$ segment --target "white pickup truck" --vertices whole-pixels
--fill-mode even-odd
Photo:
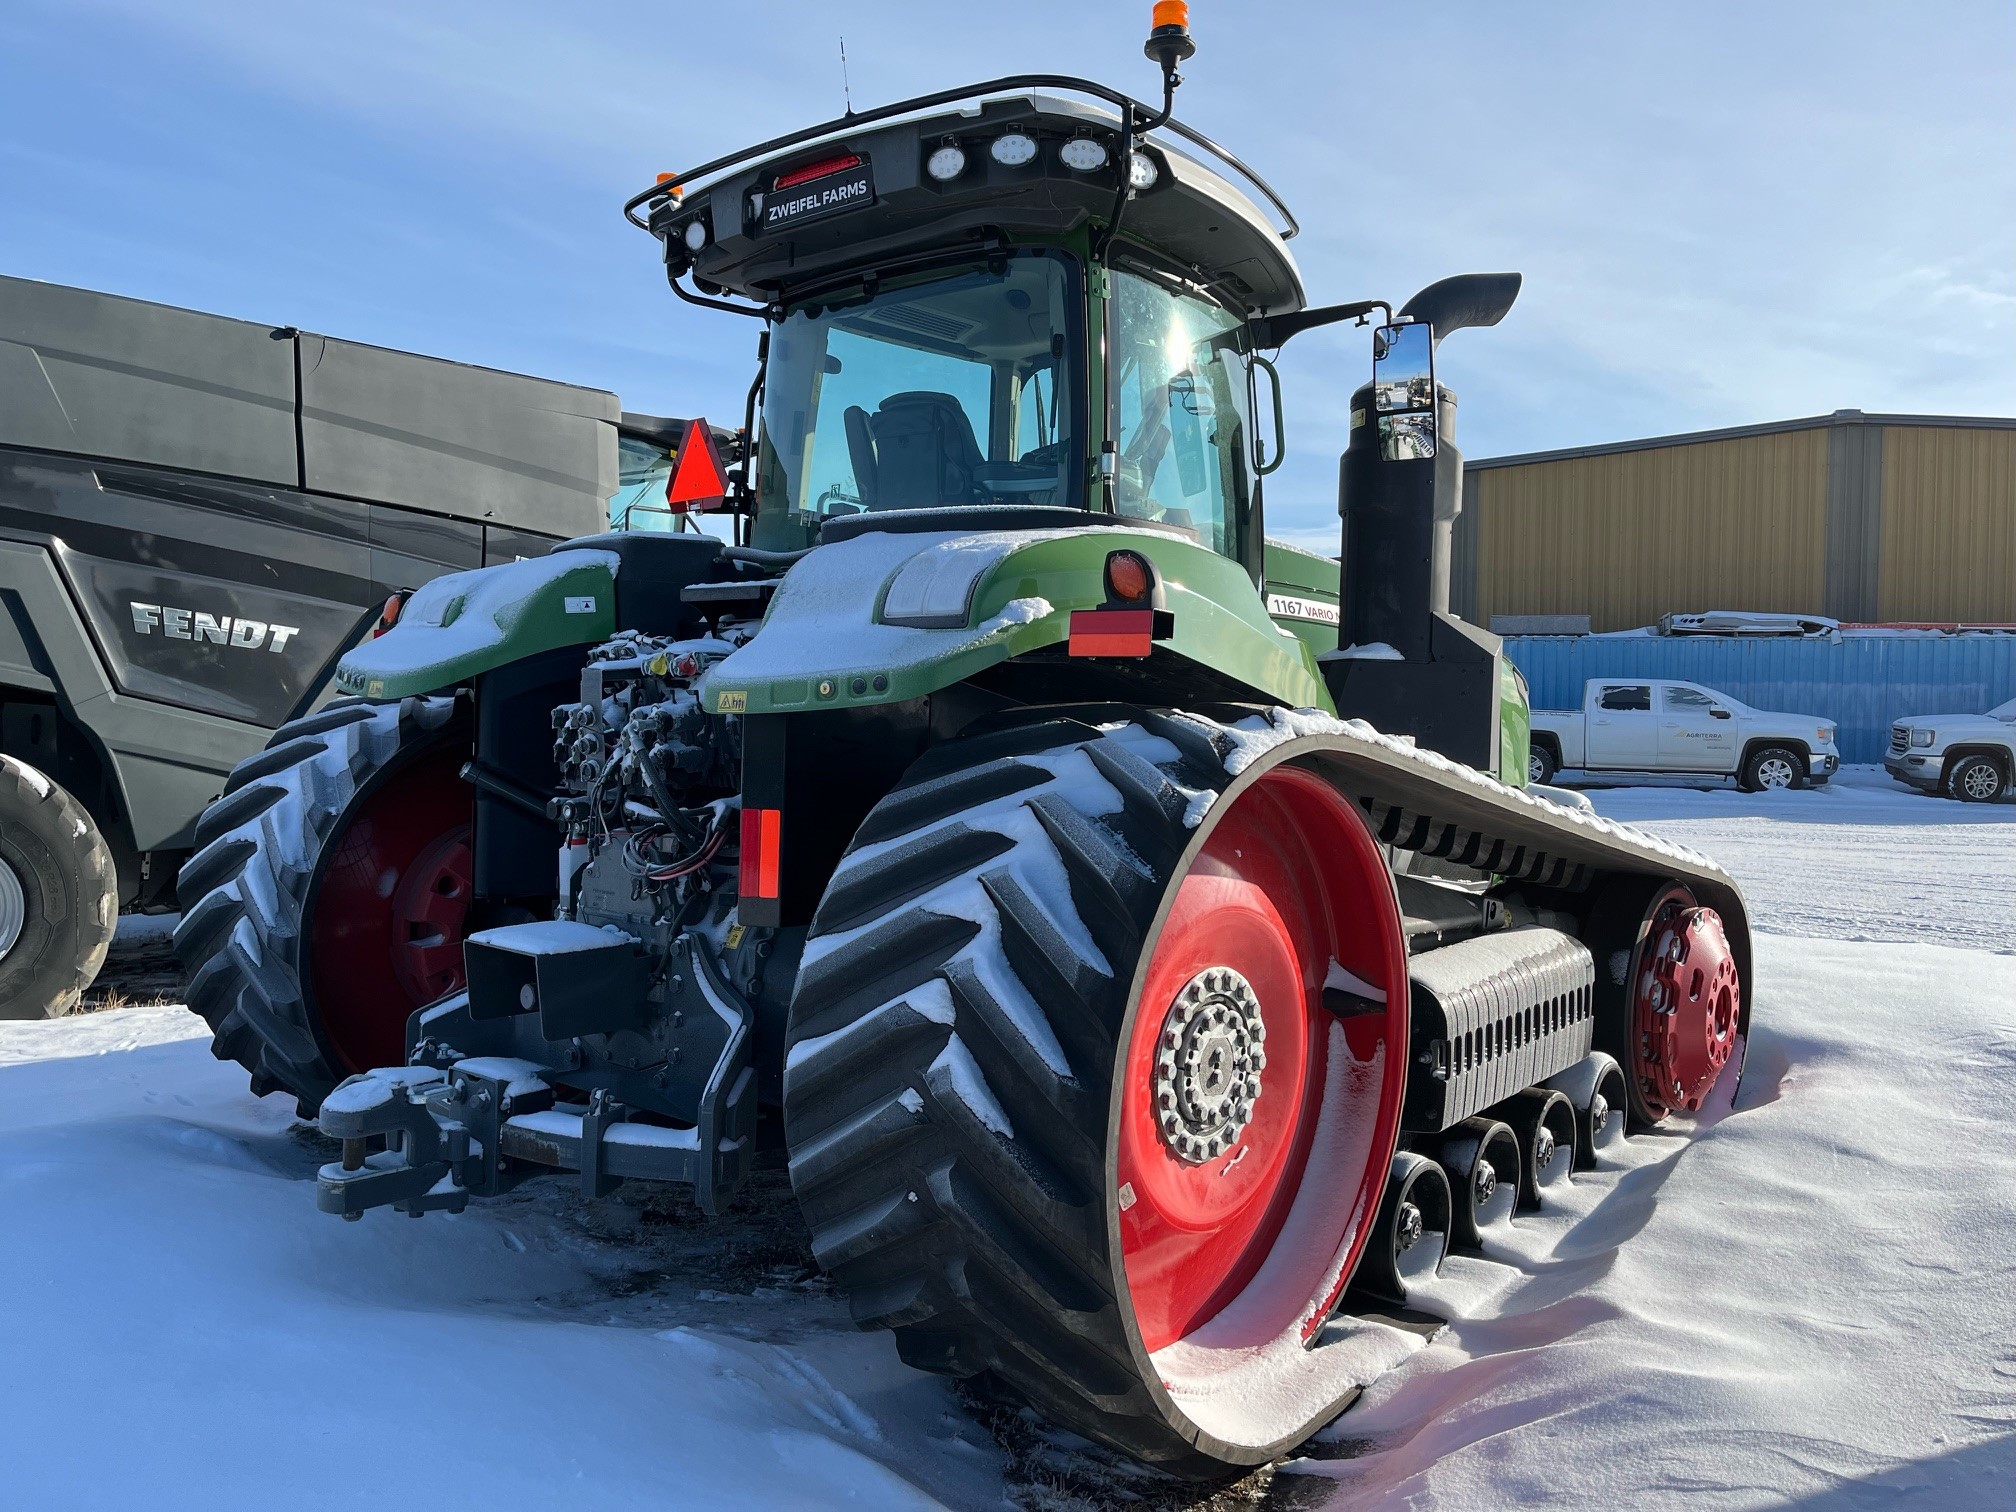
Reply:
[[[1824,784],[1840,765],[1833,724],[1814,716],[1755,710],[1720,692],[1685,681],[1631,678],[1589,679],[1581,711],[1532,710],[1529,782],[1548,783],[1560,769],[1734,776],[1747,791],[1781,789]]]
[[[2016,698],[1981,713],[1911,716],[1893,725],[1884,765],[1892,776],[1926,792],[1945,793],[1964,801],[1986,802],[1998,799],[2016,779]]]

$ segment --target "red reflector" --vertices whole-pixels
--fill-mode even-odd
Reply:
[[[1071,657],[1146,657],[1153,650],[1154,610],[1137,610],[1078,610],[1071,614],[1068,648]]]
[[[859,166],[862,159],[856,154],[848,154],[812,163],[778,176],[773,185],[773,192],[786,189]]]
[[[667,484],[665,498],[669,509],[682,512],[715,508],[724,500],[727,489],[725,469],[714,441],[712,429],[702,418],[689,423],[679,448],[674,470]]]
[[[740,831],[739,887],[742,896],[758,899],[776,899],[779,895],[779,863],[781,832],[781,809],[753,809],[742,809]]]

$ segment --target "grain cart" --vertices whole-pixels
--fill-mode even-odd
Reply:
[[[630,1179],[682,1183],[715,1212],[765,1152],[781,1149],[817,1255],[862,1326],[890,1328],[906,1361],[1007,1395],[1139,1459],[1200,1476],[1267,1461],[1307,1437],[1392,1360],[1380,1326],[1440,1260],[1638,1127],[1698,1106],[1741,1049],[1749,987],[1748,924],[1735,884],[1704,858],[1524,792],[1525,704],[1494,640],[1446,613],[1447,545],[1461,483],[1434,343],[1506,312],[1516,278],[1445,280],[1396,313],[1375,301],[1311,309],[1286,246],[1295,222],[1272,188],[1169,111],[1189,39],[1177,7],[1157,6],[1160,109],[1079,78],[1011,77],[854,114],[660,180],[626,208],[660,242],[673,289],[761,332],[743,443],[690,427],[667,491],[727,504],[735,536],[605,534],[529,562],[438,579],[341,672],[358,699],[282,733],[204,822],[208,844],[184,871],[182,944],[226,1045],[241,1024],[286,1045],[270,1062],[343,1153],[318,1175],[320,1206],[349,1219],[382,1205],[420,1216],[560,1171],[591,1195]],[[1343,473],[1344,571],[1264,541],[1261,482],[1282,454],[1265,353],[1308,327],[1378,314],[1375,381],[1357,391]],[[473,791],[475,933],[408,935],[381,904],[437,782]],[[418,943],[440,954],[439,998],[416,1010],[393,965]]]
[[[68,1013],[99,971],[121,908],[168,912],[201,815],[233,770],[282,726],[319,706],[341,653],[369,632],[390,595],[442,572],[536,554],[595,525],[616,483],[619,416],[613,394],[35,280],[0,276],[0,1020]]]

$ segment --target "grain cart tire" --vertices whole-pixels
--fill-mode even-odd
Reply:
[[[213,1054],[246,1066],[256,1094],[292,1092],[303,1117],[312,1117],[326,1092],[349,1073],[405,1059],[404,1030],[410,1011],[461,985],[461,943],[471,894],[471,791],[458,774],[473,745],[469,720],[450,696],[385,703],[341,702],[277,730],[265,750],[240,765],[197,825],[197,849],[177,878],[183,918],[175,933],[175,950],[189,978],[189,1004],[213,1027]]]
[[[1999,798],[2008,784],[2008,778],[2001,765],[1992,756],[1977,754],[1964,757],[1953,765],[1947,779],[1947,791],[1949,795],[1964,802],[1992,802]]]
[[[1765,745],[1755,749],[1746,758],[1742,769],[1740,785],[1747,791],[1774,791],[1806,787],[1807,762],[1798,752],[1789,747],[1778,745]]]
[[[1343,1407],[1357,1387],[1337,1373],[1343,1352],[1307,1347],[1351,1276],[1387,1182],[1405,1070],[1405,953],[1390,877],[1358,809],[1315,774],[1285,762],[1229,785],[1206,720],[1147,714],[1100,730],[1063,718],[950,743],[927,754],[866,819],[817,909],[791,1009],[783,1105],[793,1180],[820,1260],[847,1294],[858,1325],[891,1328],[906,1362],[1019,1398],[1073,1430],[1178,1474],[1206,1477],[1274,1459]],[[1396,1006],[1338,1020],[1322,1004],[1333,961],[1388,990]]]
[[[71,1013],[100,970],[116,928],[118,907],[115,868],[108,846],[92,817],[70,794],[32,766],[0,754],[0,1019],[41,1019]]]

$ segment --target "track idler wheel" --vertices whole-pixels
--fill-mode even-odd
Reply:
[[[1378,1216],[1353,1279],[1352,1290],[1359,1298],[1405,1304],[1410,1290],[1434,1277],[1450,1244],[1453,1205],[1450,1180],[1439,1164],[1413,1152],[1401,1151],[1394,1155]]]
[[[1622,1144],[1626,1136],[1626,1113],[1628,1092],[1622,1070],[1611,1056],[1598,1050],[1570,1069],[1550,1079],[1546,1085],[1568,1097],[1575,1110],[1578,1135],[1573,1169],[1580,1171],[1596,1168],[1605,1154]]]
[[[1445,1131],[1436,1157],[1451,1188],[1452,1208],[1449,1244],[1452,1249],[1476,1251],[1482,1247],[1484,1229],[1492,1224],[1509,1220],[1517,1202],[1522,1176],[1522,1158],[1518,1141],[1509,1126],[1496,1120],[1480,1116],[1468,1118]]]
[[[1493,1110],[1511,1128],[1521,1155],[1518,1207],[1522,1212],[1539,1209],[1546,1189],[1566,1182],[1576,1161],[1578,1126],[1573,1104],[1560,1091],[1537,1086],[1520,1092]]]
[[[1659,904],[1633,967],[1631,1029],[1640,1051],[1635,1085],[1645,1122],[1659,1122],[1676,1110],[1697,1111],[1729,1061],[1735,1045],[1740,1008],[1738,972],[1718,913],[1693,904],[1692,897],[1676,887]]]

